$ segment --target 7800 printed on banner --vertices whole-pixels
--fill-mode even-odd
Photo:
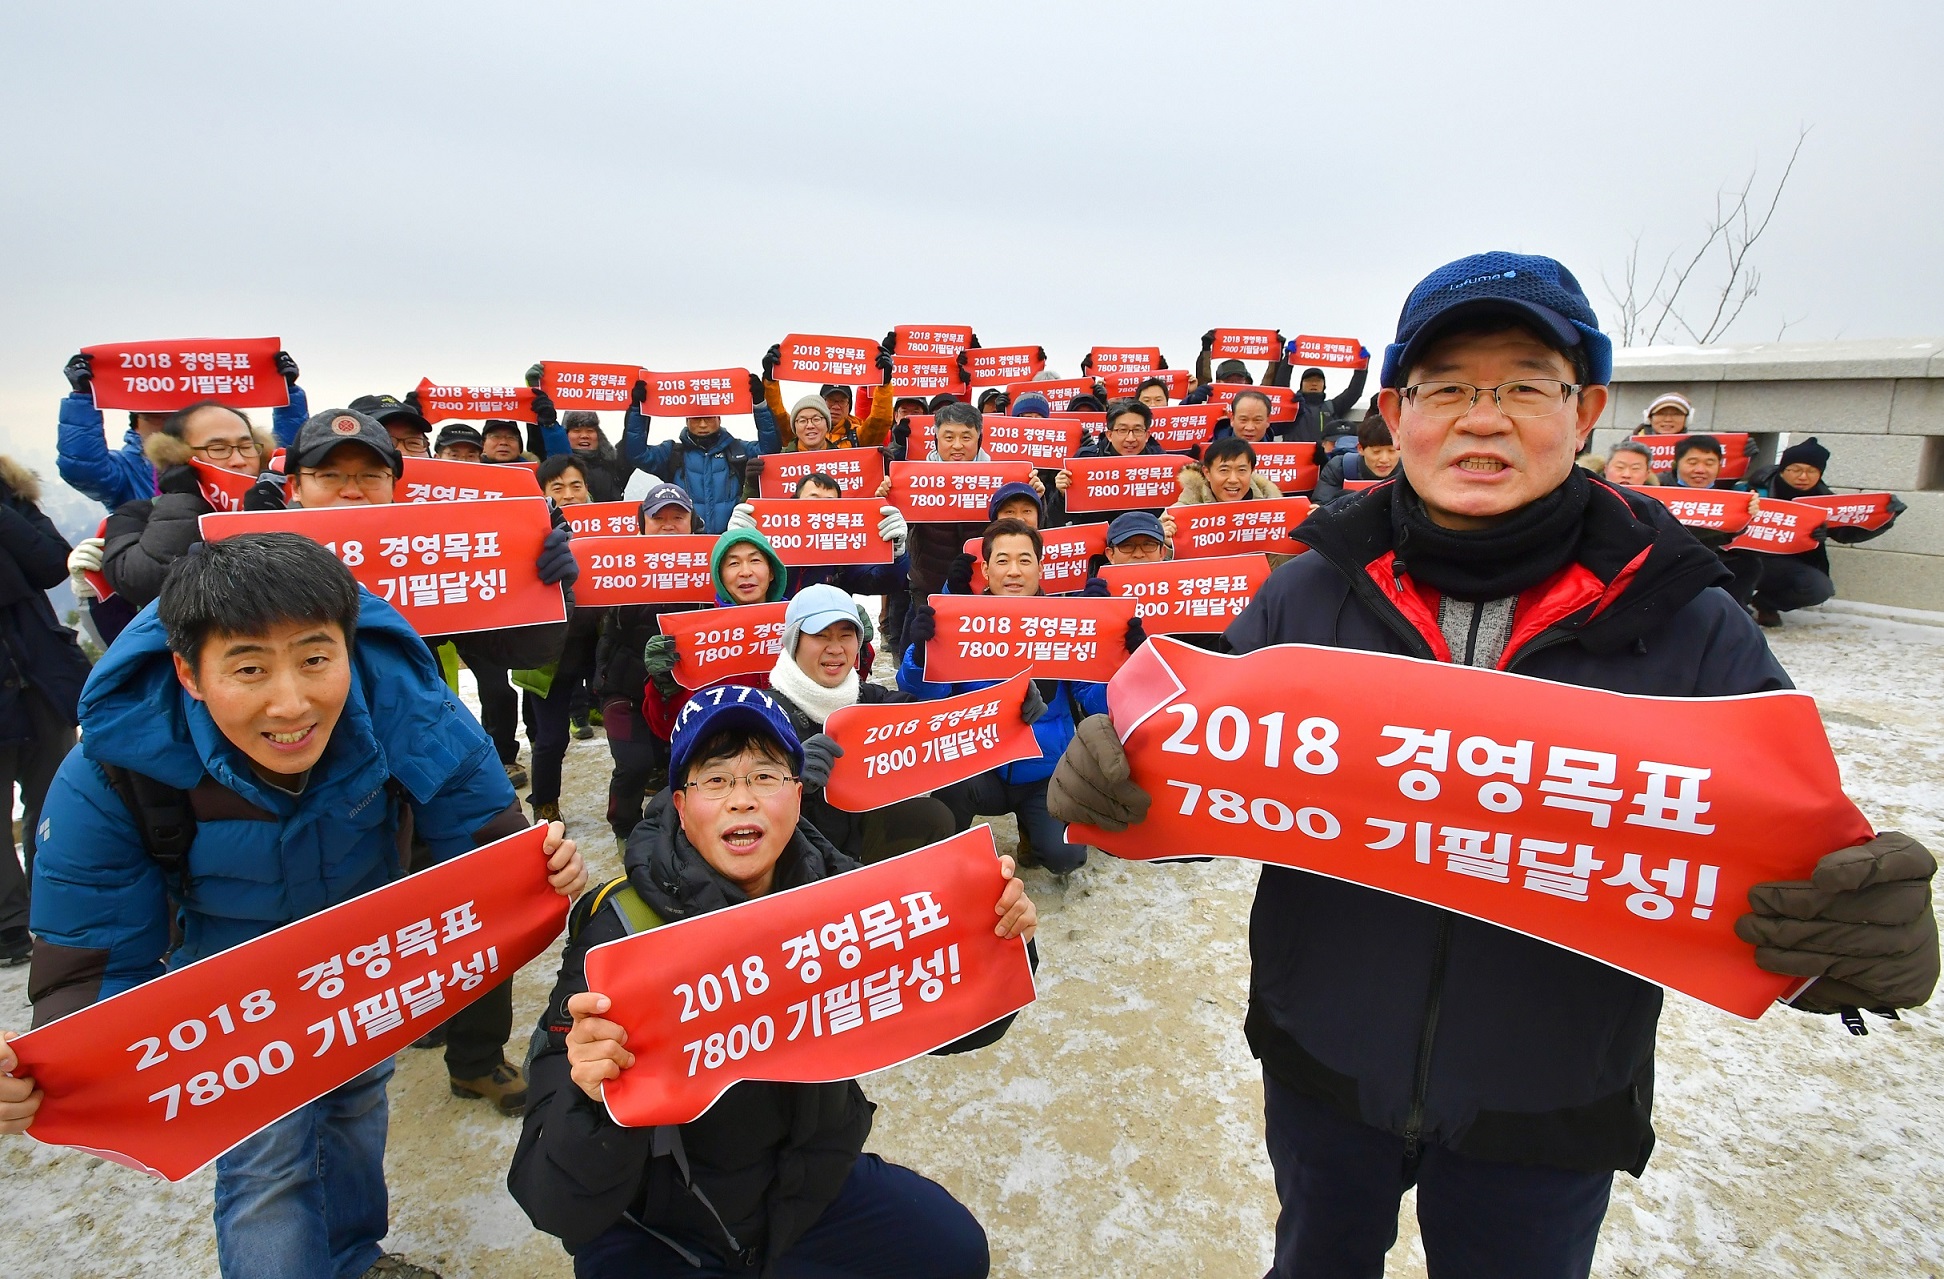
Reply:
[[[1635,696],[1405,657],[1293,644],[1229,657],[1155,637],[1111,681],[1107,701],[1136,782],[1154,798],[1147,819],[1119,834],[1076,825],[1070,837],[1132,860],[1199,854],[1245,858],[1309,871],[1433,904],[1539,938],[1752,1019],[1802,981],[1762,970],[1732,928],[1756,882],[1808,879],[1820,856],[1870,839],[1870,825],[1845,795],[1813,699],[1794,691],[1706,699]]]

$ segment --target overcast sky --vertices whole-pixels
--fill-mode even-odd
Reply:
[[[49,453],[64,359],[84,343],[171,337],[280,335],[300,361],[314,408],[434,379],[512,382],[534,358],[638,362],[669,370],[749,364],[786,331],[878,336],[894,323],[971,323],[987,345],[1041,342],[1067,374],[1092,343],[1159,343],[1175,365],[1192,360],[1200,332],[1219,323],[1386,340],[1409,285],[1440,262],[1492,247],[1553,254],[1580,275],[1604,320],[1615,310],[1599,279],[1618,272],[1635,234],[1653,256],[1695,244],[1717,189],[1756,170],[1766,190],[1804,125],[1814,128],[1759,258],[1763,289],[1730,340],[1800,339],[1944,335],[1942,7],[1935,4],[1141,4],[574,4],[11,4],[0,19],[0,191],[5,305],[0,314],[0,429],[19,453]]]

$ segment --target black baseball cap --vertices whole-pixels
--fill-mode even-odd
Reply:
[[[351,401],[349,406],[351,410],[365,414],[383,425],[399,422],[421,432],[429,433],[431,429],[429,421],[409,405],[388,394],[373,394],[359,397]]]
[[[370,416],[356,410],[337,408],[325,410],[310,417],[299,430],[295,444],[289,450],[290,459],[295,468],[315,467],[337,448],[348,443],[360,444],[373,450],[387,463],[395,477],[402,475],[402,458],[386,429]]]
[[[435,451],[456,443],[470,444],[477,448],[483,448],[483,438],[478,429],[465,422],[449,422],[440,428],[435,444]]]

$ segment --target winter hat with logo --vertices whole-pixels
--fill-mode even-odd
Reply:
[[[296,468],[313,468],[322,463],[332,451],[345,444],[361,444],[377,453],[389,467],[395,477],[402,475],[402,459],[387,430],[369,415],[346,408],[326,409],[310,417],[299,430],[296,443],[290,450],[290,459]]]
[[[773,739],[786,753],[794,770],[801,771],[804,752],[788,717],[764,690],[742,685],[720,685],[696,691],[682,707],[671,734],[669,776],[672,785],[679,786],[686,781],[686,770],[696,751],[711,737],[724,730],[739,727],[751,729]]]
[[[998,519],[998,511],[1009,502],[1018,498],[1024,498],[1032,501],[1038,509],[1041,521],[1045,519],[1045,504],[1039,493],[1029,483],[1014,481],[1000,486],[993,494],[988,504],[988,521]]]
[[[1411,291],[1400,313],[1395,340],[1386,347],[1380,383],[1387,388],[1400,387],[1412,364],[1429,343],[1461,319],[1502,318],[1530,326],[1562,350],[1577,348],[1584,354],[1588,384],[1605,385],[1612,379],[1611,341],[1599,331],[1597,317],[1575,277],[1563,265],[1548,257],[1494,251],[1464,258],[1434,270]]]
[[[469,444],[477,448],[483,446],[483,438],[478,430],[470,424],[462,422],[450,422],[441,427],[434,445],[435,451],[453,444]]]

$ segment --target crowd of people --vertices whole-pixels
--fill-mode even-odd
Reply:
[[[1154,418],[1184,381],[1155,373],[1118,399],[1099,382],[1061,407],[1029,387],[920,398],[892,390],[895,331],[880,348],[876,386],[825,385],[788,403],[773,346],[749,379],[753,440],[697,415],[658,441],[645,380],[633,385],[618,446],[592,411],[555,411],[538,364],[528,374],[534,422],[435,420],[415,395],[371,394],[311,415],[291,356],[276,357],[290,395],[268,430],[214,400],[132,417],[120,449],[110,450],[86,355],[70,361],[60,416],[60,475],[105,508],[102,532],[71,549],[38,511],[32,478],[0,466],[0,571],[13,577],[1,616],[3,760],[26,805],[21,862],[0,858],[0,963],[29,960],[36,1025],[540,821],[550,885],[575,902],[559,977],[523,1065],[510,1061],[511,977],[417,1042],[443,1051],[452,1088],[524,1123],[508,1186],[536,1225],[564,1241],[580,1275],[729,1274],[984,1275],[985,1228],[936,1182],[863,1152],[873,1109],[856,1084],[740,1083],[700,1120],[666,1129],[621,1128],[600,1091],[634,1061],[607,994],[588,988],[590,946],[882,862],[1003,814],[1018,819],[1018,858],[1004,857],[995,931],[1032,942],[1037,915],[1016,868],[1042,866],[1059,888],[1089,857],[1068,823],[1124,830],[1149,810],[1109,718],[1106,684],[1029,678],[1019,709],[1038,754],[861,814],[824,796],[841,749],[824,728],[841,707],[938,700],[980,687],[927,678],[940,595],[1041,596],[1049,531],[1100,520],[1104,545],[1075,594],[1106,595],[1100,567],[1170,559],[1178,528],[1169,510],[1069,511],[1070,469],[1050,464],[993,492],[981,519],[917,523],[874,489],[889,564],[786,566],[751,507],[767,465],[827,455],[793,485],[797,501],[837,499],[847,450],[882,450],[884,461],[984,462],[986,418],[1085,418],[1081,458],[1161,455]],[[1233,397],[1208,438],[1177,457],[1178,506],[1285,497],[1259,469],[1258,445],[1308,445],[1313,511],[1249,608],[1207,646],[1237,654],[1291,641],[1420,656],[1622,692],[1711,697],[1790,687],[1754,622],[1831,594],[1821,551],[1744,571],[1742,551],[1709,548],[1631,485],[1720,485],[1720,442],[1684,430],[1690,406],[1670,395],[1649,406],[1643,430],[1682,435],[1668,475],[1636,444],[1590,460],[1584,446],[1607,407],[1611,348],[1572,274],[1550,259],[1488,253],[1441,268],[1411,292],[1364,412],[1367,351],[1334,397],[1324,369],[1221,361],[1208,332],[1181,403]],[[1511,930],[1352,884],[1269,866],[1257,891],[1248,1040],[1263,1064],[1268,1146],[1281,1205],[1275,1275],[1376,1275],[1412,1184],[1433,1270],[1514,1276],[1586,1275],[1614,1173],[1646,1166],[1659,987]],[[318,543],[286,531],[203,541],[199,520],[214,509],[192,460],[249,478],[245,510],[391,504],[412,457],[531,467],[553,517],[534,570],[567,604],[560,623],[421,636]],[[387,1061],[243,1142],[217,1161],[215,1231],[224,1275],[429,1275],[382,1249]],[[1792,1002],[1811,1011],[1894,1010],[1926,1001],[1938,974],[1928,852],[1894,832],[1827,857],[1812,883],[1758,887],[1737,927],[1763,967],[1812,980]],[[709,535],[713,603],[576,607],[570,510],[625,498],[638,472],[637,536]],[[662,623],[675,613],[783,603],[785,626],[772,668],[695,691],[673,678],[688,653]],[[593,889],[562,817],[567,743],[600,730],[613,760],[605,813],[626,873]],[[1808,439],[1744,483],[1765,497],[1822,493],[1829,453]],[[91,670],[44,594],[68,575],[107,651]],[[31,1081],[0,1074],[0,1132],[28,1129],[40,1100]],[[1604,585],[1597,606],[1547,596],[1572,564]],[[938,1052],[974,1051],[1005,1034],[1010,1018]],[[478,685],[478,719],[453,695],[461,665]],[[1149,640],[1138,616],[1110,641],[1132,654]]]

